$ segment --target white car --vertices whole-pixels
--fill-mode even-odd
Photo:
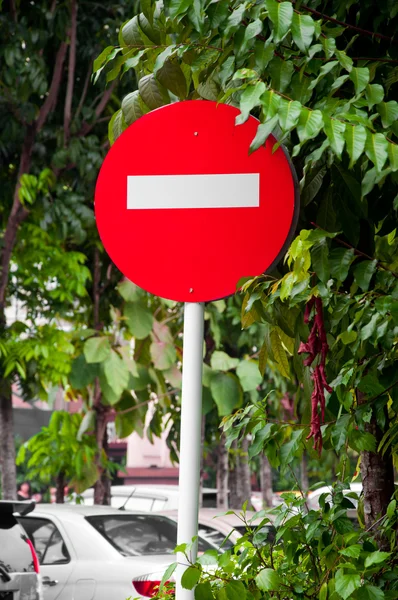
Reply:
[[[150,512],[154,511],[173,510],[178,508],[179,491],[177,485],[122,485],[111,487],[111,507]],[[210,488],[203,488],[204,504],[207,506],[216,506],[217,490]],[[94,499],[94,490],[91,488],[80,494],[85,506],[93,505]],[[76,496],[72,502],[77,502]]]
[[[17,517],[32,541],[39,557],[45,600],[125,600],[130,597],[150,597],[154,591],[153,573],[163,573],[169,564],[175,561],[174,550],[177,538],[177,524],[167,517],[148,513],[136,513],[118,510],[110,507],[43,504],[37,506],[33,514]],[[208,542],[199,538],[199,552],[216,548]]]
[[[331,502],[332,498],[331,494],[332,492],[332,488],[328,486],[323,486],[314,491],[308,492],[307,503],[309,510],[316,510],[320,509],[319,502],[320,495],[327,494],[326,499],[327,502]],[[344,495],[346,495],[351,492],[353,492],[360,496],[362,492],[362,483],[356,482],[350,484],[350,488],[343,491]],[[356,507],[347,510],[347,515],[351,518],[356,518],[357,514],[357,510],[356,512],[358,501],[354,498],[349,498],[350,502]]]
[[[235,514],[220,514],[220,509],[204,508],[199,510],[199,516],[198,520],[199,528],[199,535],[210,543],[223,550],[229,549],[246,533],[248,528],[253,530],[265,519],[256,517],[256,513],[251,511],[246,511],[247,528],[239,515],[240,511],[235,511]],[[272,536],[274,529],[270,523],[266,523],[261,529],[262,534]],[[158,513],[177,521],[178,515],[177,509]]]

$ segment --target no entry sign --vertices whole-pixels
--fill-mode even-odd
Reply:
[[[251,116],[244,125],[235,126],[235,119],[239,112],[236,108],[213,102],[196,100],[171,104],[151,112],[137,120],[118,138],[106,157],[100,172],[95,193],[95,210],[98,229],[106,250],[121,272],[139,286],[158,296],[182,302],[201,302],[214,300],[233,294],[240,277],[259,275],[271,267],[280,257],[294,228],[298,207],[297,182],[289,160],[281,147],[272,155],[274,140],[271,136],[265,145],[249,156],[248,149],[256,133],[258,121]]]

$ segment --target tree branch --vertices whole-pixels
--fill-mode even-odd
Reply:
[[[64,146],[67,146],[70,135],[70,131],[71,115],[73,94],[75,73],[76,55],[76,45],[77,23],[77,12],[78,8],[77,4],[77,0],[72,0],[71,5],[71,17],[70,40],[67,89],[66,94],[64,112]]]
[[[309,7],[309,6],[300,3],[300,8],[317,16],[325,20],[339,25],[357,32],[363,35],[374,37],[388,41],[391,43],[397,44],[398,40],[394,40],[394,39],[379,33],[366,30],[361,28],[336,19],[318,11]],[[297,3],[297,0],[292,0],[293,5]]]
[[[85,99],[86,99],[88,88],[90,81],[92,71],[93,59],[91,59],[89,66],[84,83],[82,92],[76,112],[74,116],[74,120],[77,120],[78,116],[79,116],[84,104]]]
[[[60,85],[61,81],[62,71],[67,49],[67,42],[62,42],[57,53],[54,68],[53,75],[47,98],[41,108],[39,114],[36,124],[37,132],[41,130],[48,116],[55,107],[57,100]]]
[[[84,123],[79,134],[78,133],[79,137],[85,136],[91,131],[98,121],[98,117],[99,118],[106,107],[111,96],[118,82],[115,79],[103,95],[100,102],[95,110],[95,115],[96,119],[90,124],[88,123]]]
[[[36,131],[36,124],[32,124],[27,127],[23,144],[17,178],[17,182],[14,193],[13,202],[10,214],[8,218],[3,240],[3,246],[1,254],[0,275],[0,327],[5,327],[5,312],[6,292],[8,283],[11,257],[15,244],[17,232],[20,225],[29,213],[27,209],[21,205],[19,197],[20,179],[23,174],[29,171],[31,162],[31,157]]]

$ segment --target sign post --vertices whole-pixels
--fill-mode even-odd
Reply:
[[[190,543],[198,533],[198,518],[200,483],[201,426],[202,418],[202,375],[204,324],[204,305],[200,303],[185,303],[184,310],[183,355],[182,386],[181,419],[179,475],[179,499],[177,544]],[[179,600],[191,600],[194,593],[181,587],[180,579],[185,569],[186,559],[183,553],[177,553],[177,559],[179,566],[176,572],[177,580],[176,595]],[[191,562],[195,562],[197,554],[197,540],[193,545],[190,554]]]
[[[184,319],[178,529],[178,544],[190,544],[197,534],[200,475],[202,381],[204,303],[235,294],[237,282],[244,276],[257,276],[272,268],[283,255],[294,232],[298,214],[298,186],[296,176],[283,146],[272,152],[276,140],[270,135],[265,145],[249,155],[249,146],[257,131],[258,121],[251,116],[243,125],[234,125],[240,110],[230,106],[202,100],[174,103],[148,113],[133,123],[115,142],[105,159],[98,178],[95,195],[95,214],[100,237],[111,259],[126,277],[147,291],[164,298],[184,303]],[[194,592],[183,589],[180,582],[185,569],[186,557],[179,553],[177,575],[177,600],[193,600]],[[196,560],[197,546],[195,542],[191,551],[192,561]]]

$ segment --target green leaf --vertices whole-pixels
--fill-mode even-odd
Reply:
[[[261,591],[279,591],[281,586],[281,582],[278,573],[273,569],[269,568],[265,568],[260,571],[256,577],[256,583],[258,587]]]
[[[107,46],[94,61],[93,66],[93,72],[96,72],[106,61],[106,60],[111,53],[114,49],[114,46]]]
[[[368,568],[376,564],[384,563],[386,561],[390,558],[391,554],[390,552],[375,551],[368,555],[365,560],[365,568]]]
[[[138,300],[145,295],[145,292],[135,284],[127,279],[124,279],[117,287],[118,291],[124,300],[128,302],[133,302]]]
[[[162,52],[157,56],[153,69],[153,74],[156,75],[158,71],[162,68],[165,63],[165,62],[176,50],[176,46],[174,45],[170,45]]]
[[[355,282],[364,292],[368,291],[370,282],[372,277],[376,271],[377,264],[377,260],[369,261],[371,260],[365,260],[355,266],[353,270]]]
[[[155,368],[162,370],[166,370],[170,368],[177,360],[176,348],[175,348],[174,344],[160,341],[154,341],[150,347],[150,351],[151,355]]]
[[[327,170],[325,165],[322,165],[313,167],[310,171],[305,173],[304,187],[302,179],[300,183],[301,187],[301,201],[303,206],[307,206],[317,195],[322,186],[323,181]]]
[[[314,22],[312,18],[308,15],[303,15],[297,12],[293,13],[291,29],[293,39],[295,43],[302,52],[306,53],[308,49],[312,42],[313,37],[315,30]]]
[[[280,103],[278,112],[279,122],[281,128],[283,132],[287,132],[294,128],[297,124],[301,113],[302,106],[300,102],[296,101],[288,101],[282,100]]]
[[[189,566],[184,572],[181,578],[181,586],[185,589],[192,590],[200,579],[201,571],[200,567],[193,566]]]
[[[383,590],[379,587],[374,586],[370,585],[364,585],[359,588],[357,592],[357,596],[358,600],[384,600],[384,594]]]
[[[143,40],[141,36],[141,31],[139,25],[138,18],[139,17],[135,16],[125,24],[122,29],[121,35],[123,43],[128,46],[140,46],[144,44]]]
[[[283,61],[280,57],[275,56],[268,66],[268,71],[271,76],[272,80],[272,87],[279,92],[283,92],[286,91],[291,81],[294,70],[294,66],[292,61]]]
[[[151,310],[142,302],[128,302],[125,306],[124,313],[130,330],[133,336],[134,336],[138,339],[143,339],[147,337],[152,330],[153,320],[153,316]]]
[[[337,421],[335,425],[332,429],[331,435],[331,439],[333,446],[338,453],[346,442],[348,433],[348,428],[352,417],[348,414],[341,416]]]
[[[248,46],[250,41],[255,37],[261,33],[263,28],[263,23],[259,18],[248,24],[245,29],[244,36],[241,48],[241,51],[244,51]]]
[[[290,379],[290,372],[288,358],[277,331],[273,329],[270,334],[270,340],[272,352],[273,355],[278,368],[281,374],[285,377]]]
[[[331,86],[330,90],[332,91],[336,91],[337,90],[346,82],[349,77],[347,74],[346,74],[339,77],[335,80]]]
[[[365,341],[366,340],[370,338],[374,333],[376,329],[377,324],[381,316],[377,313],[374,313],[369,322],[362,328],[361,333],[361,339]]]
[[[214,351],[211,357],[210,363],[212,369],[222,371],[228,371],[237,367],[239,363],[239,359],[230,357],[229,355],[222,351]]]
[[[349,444],[355,451],[359,453],[364,451],[376,452],[376,439],[371,433],[367,432],[362,432],[358,430],[352,430],[349,437]]]
[[[398,120],[398,101],[390,101],[388,102],[382,102],[377,105],[377,110],[381,117],[383,127],[386,128],[390,127],[394,122]]]
[[[289,2],[279,2],[276,0],[265,0],[265,3],[268,13],[270,19],[273,24],[273,40],[277,43],[283,39],[289,30],[292,24],[293,14],[293,5]]]
[[[221,1],[212,4],[208,9],[209,20],[211,29],[216,29],[228,19],[229,13],[228,7],[229,1]]]
[[[108,337],[94,337],[87,340],[86,341],[83,348],[85,358],[88,363],[98,363],[102,362],[107,359],[110,354],[111,349]]]
[[[247,392],[248,391],[256,390],[258,386],[262,383],[262,377],[258,367],[258,363],[253,360],[242,360],[239,364],[237,368],[236,372],[239,378],[243,391]]]
[[[341,65],[347,72],[351,72],[353,65],[353,60],[343,51],[336,50],[335,55]]]
[[[261,97],[261,102],[262,112],[265,117],[269,119],[277,114],[281,100],[281,97],[272,90],[267,90]]]
[[[138,87],[140,95],[143,101],[150,110],[153,110],[162,106],[169,103],[170,99],[167,93],[161,85],[155,78],[156,77],[152,74],[143,77],[139,80]]]
[[[138,376],[130,375],[130,381],[129,386],[132,390],[139,391],[146,390],[149,384],[151,384],[151,380],[150,376],[146,367],[137,363],[137,368]]]
[[[191,7],[192,1],[193,0],[170,0],[169,6],[169,10],[170,18],[173,19],[187,12],[190,7]]]
[[[164,574],[160,583],[159,590],[160,592],[163,588],[163,587],[173,574],[176,569],[178,565],[178,563],[176,562],[172,562],[167,568]]]
[[[391,519],[394,515],[396,510],[397,504],[397,502],[394,498],[389,504],[387,510],[386,515],[387,513],[387,517]]]
[[[210,583],[211,582],[207,581],[197,585],[194,592],[194,596],[195,600],[214,600],[214,596],[212,592],[212,588]],[[204,556],[203,554],[202,557]]]
[[[311,254],[312,264],[315,272],[319,278],[323,283],[327,282],[330,276],[329,258],[329,253],[328,246],[326,240],[322,240],[322,241],[314,246],[311,250]]]
[[[103,362],[104,373],[110,387],[114,390],[115,394],[120,396],[125,388],[126,389],[128,385],[130,376],[128,367],[121,357],[112,348],[110,356]]]
[[[388,153],[391,171],[396,172],[398,169],[398,145],[389,142],[388,145]]]
[[[232,580],[227,583],[225,587],[226,595],[228,600],[246,600],[246,589],[244,585],[241,581]]]
[[[347,332],[347,330],[342,332],[339,336],[339,337],[344,345],[348,345],[356,341],[357,337],[358,337],[357,332],[352,330]]]
[[[185,99],[188,92],[186,78],[179,64],[174,60],[167,60],[162,67],[157,73],[157,79],[164,87],[172,92],[176,96],[181,99]]]
[[[340,577],[336,577],[335,582],[335,589],[338,594],[345,600],[350,597],[353,592],[360,587],[361,583],[361,578],[359,574],[351,574],[347,575],[341,575]]]
[[[349,77],[354,84],[355,90],[356,95],[359,95],[366,87],[369,82],[370,74],[369,69],[365,67],[359,68],[361,67],[352,67]]]
[[[269,136],[275,128],[278,122],[278,117],[279,116],[275,115],[263,123],[259,124],[257,130],[255,137],[251,143],[249,150],[250,154],[256,150],[260,147],[264,145]]]
[[[301,111],[297,128],[297,133],[299,137],[301,143],[302,143],[317,136],[322,129],[323,121],[323,117],[321,111],[317,110],[311,110],[305,107],[303,107]]]
[[[149,109],[145,105],[140,96],[139,92],[136,90],[125,96],[122,102],[121,108],[122,108],[124,118],[127,124],[130,125],[143,115],[148,112]]]
[[[224,32],[224,38],[227,39],[240,25],[244,15],[246,8],[246,2],[242,2],[244,3],[239,4],[237,8],[231,13],[228,19]]]
[[[322,79],[338,65],[338,61],[332,61],[325,64],[321,67],[318,75],[317,78],[312,81],[309,87],[311,90],[316,88],[316,87]]]
[[[341,282],[344,282],[348,275],[349,269],[355,257],[354,250],[352,249],[347,249],[337,248],[332,250],[329,256],[329,260],[331,275]]]
[[[336,119],[328,118],[324,122],[324,130],[326,134],[330,144],[330,146],[337,156],[341,158],[345,143],[345,139],[344,134],[346,128],[346,124]]]
[[[365,94],[369,104],[369,108],[371,108],[376,104],[380,104],[384,97],[384,87],[379,84],[368,84],[365,90]]]
[[[215,402],[218,408],[218,412],[220,416],[225,416],[230,414],[243,403],[243,393],[238,378],[231,373],[217,373],[210,379],[210,389]]]
[[[267,365],[268,357],[268,341],[269,340],[265,339],[260,350],[259,357],[259,362],[258,366],[260,374],[264,377],[265,370]]]
[[[241,114],[236,117],[236,124],[239,125],[244,123],[248,118],[251,110],[255,107],[261,104],[260,99],[266,88],[264,82],[259,81],[254,84],[249,84],[242,93],[240,100],[240,106]]]
[[[351,169],[358,159],[362,154],[364,150],[367,137],[367,132],[365,128],[361,125],[355,125],[355,126],[347,124],[345,131],[346,148],[350,159],[349,168]]]
[[[358,558],[362,550],[362,548],[359,544],[355,544],[350,546],[339,551],[340,554],[347,557],[352,558]]]
[[[256,40],[255,47],[255,65],[257,70],[262,73],[269,63],[274,57],[275,45],[268,40],[265,44],[262,40]]]
[[[302,446],[302,441],[304,434],[304,429],[298,429],[293,432],[290,440],[282,445],[280,449],[280,461],[282,467],[286,467],[292,462],[298,451]]]
[[[367,156],[373,163],[376,169],[376,171],[380,173],[387,159],[388,143],[384,135],[380,133],[373,134],[369,130],[367,136],[365,147],[365,151]]]
[[[70,374],[69,375],[69,381],[71,386],[76,390],[80,390],[85,388],[89,385],[94,382],[95,377],[98,376],[98,365],[94,363],[88,364],[85,358],[84,354],[80,354],[77,358],[73,360]]]

